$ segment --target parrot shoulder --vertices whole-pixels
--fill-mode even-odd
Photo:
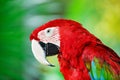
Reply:
[[[82,58],[88,71],[91,78],[91,80],[120,80],[120,57],[111,49],[102,44],[97,44],[95,45],[89,45],[84,48]]]

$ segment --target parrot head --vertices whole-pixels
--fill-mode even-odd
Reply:
[[[74,31],[80,29],[80,27],[82,28],[80,24],[76,22],[71,20],[61,19],[58,19],[50,21],[49,22],[39,27],[34,30],[33,31],[30,36],[31,45],[32,47],[32,51],[36,59],[42,64],[50,66],[55,66],[50,63],[49,62],[46,58],[47,56],[51,56],[54,55],[59,54],[61,48],[61,44],[63,44],[63,39],[69,40],[73,40],[70,38],[74,38],[73,34],[71,33]],[[73,41],[69,42],[72,43],[72,42]]]

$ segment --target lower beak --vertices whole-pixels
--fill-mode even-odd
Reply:
[[[52,43],[47,43],[39,42],[33,39],[32,42],[32,50],[35,57],[40,63],[46,65],[54,67],[55,66],[50,63],[49,62],[46,58],[47,56],[51,56],[55,55],[59,53],[59,47],[56,45]]]

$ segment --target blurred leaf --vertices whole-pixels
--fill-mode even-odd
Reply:
[[[24,69],[23,65],[25,58],[23,51],[22,53],[23,49],[23,35],[24,35],[23,31],[22,18],[23,14],[21,14],[22,10],[18,4],[17,5],[17,0],[15,5],[15,1],[11,1],[7,0],[7,1],[2,0],[0,3],[1,4],[0,7],[1,7],[0,14],[1,14],[0,17],[1,17],[0,22],[0,27],[1,25],[0,30],[0,42],[1,46],[0,47],[1,51],[0,62],[0,80],[23,80],[24,76],[23,78]]]

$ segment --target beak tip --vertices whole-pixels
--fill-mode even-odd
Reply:
[[[54,67],[55,67],[55,65],[50,64],[47,66]]]

